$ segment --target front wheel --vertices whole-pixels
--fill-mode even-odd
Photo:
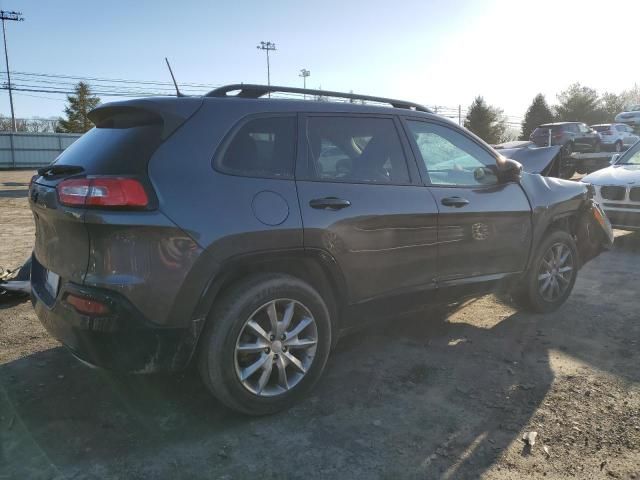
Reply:
[[[200,372],[204,382],[216,398],[230,408],[249,415],[262,415],[274,413],[290,406],[315,384],[323,370],[329,354],[331,342],[331,326],[328,309],[320,295],[308,284],[296,278],[281,274],[252,276],[230,288],[216,304],[208,320],[200,346]]]
[[[541,242],[533,262],[521,285],[513,295],[517,303],[535,312],[543,313],[552,312],[561,306],[570,295],[576,280],[579,263],[578,253],[574,240],[567,232],[558,230],[552,232]]]

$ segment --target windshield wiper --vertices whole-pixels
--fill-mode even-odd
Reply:
[[[80,173],[84,171],[84,167],[69,165],[48,165],[50,166],[43,167],[37,170],[38,174],[45,177],[50,176],[54,176],[66,174],[71,174]]]

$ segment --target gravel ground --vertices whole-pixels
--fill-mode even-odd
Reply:
[[[208,395],[192,370],[180,375],[119,377],[81,365],[43,331],[28,302],[0,304],[0,479],[103,478],[445,478],[449,479],[580,478],[640,478],[640,327],[638,311],[638,268],[640,264],[640,235],[619,232],[615,248],[588,264],[581,272],[572,297],[559,311],[545,316],[516,312],[510,304],[490,295],[443,313],[430,312],[373,325],[342,340],[331,356],[324,377],[306,400],[285,413],[263,418],[248,418],[231,413]],[[0,172],[0,266],[16,266],[28,255],[33,239],[33,225],[25,197],[31,172]],[[528,432],[538,432],[534,446],[527,445],[521,438]]]

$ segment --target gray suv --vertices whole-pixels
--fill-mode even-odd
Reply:
[[[557,309],[570,295],[579,268],[613,241],[610,227],[587,185],[523,173],[519,163],[503,158],[473,134],[413,103],[351,94],[255,85],[231,85],[198,97],[160,98],[109,103],[89,114],[95,126],[49,166],[39,170],[30,185],[30,203],[36,223],[36,240],[32,260],[32,301],[43,326],[75,355],[90,364],[119,371],[141,373],[182,369],[195,362],[209,390],[227,406],[248,414],[266,414],[285,408],[311,388],[321,375],[333,344],[344,329],[432,304],[500,290],[510,290],[520,304],[541,313]],[[262,98],[277,91],[375,102],[379,105]]]
[[[538,126],[531,134],[530,140],[538,146],[560,145],[563,149],[563,154],[568,157],[572,152],[599,152],[601,147],[601,139],[597,131],[588,126],[584,123],[576,122],[558,122]]]

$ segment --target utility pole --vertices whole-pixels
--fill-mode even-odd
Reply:
[[[269,41],[265,42],[266,41],[261,41],[257,48],[266,52],[267,66],[267,70],[268,86],[270,86],[270,64],[269,51],[275,51],[276,47],[275,43]],[[270,98],[270,91],[269,96]]]
[[[303,79],[303,88],[306,89],[306,78],[310,76],[310,71],[304,68],[300,70],[299,78],[300,77],[304,78]],[[304,99],[306,99],[306,94],[304,94]]]
[[[2,21],[2,25],[5,57],[8,83],[7,81],[7,86],[9,93],[10,105],[11,113],[12,131],[16,133],[16,124],[13,101],[12,94],[12,90],[10,73],[6,38],[5,21],[24,21],[21,12],[0,10],[0,18]]]

